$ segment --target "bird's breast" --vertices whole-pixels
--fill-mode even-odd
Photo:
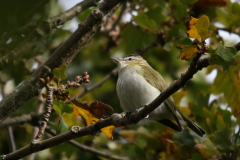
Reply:
[[[119,76],[117,84],[117,93],[120,101],[121,107],[122,107],[124,111],[133,111],[144,106],[144,105],[149,103],[153,101],[160,93],[160,91],[147,82],[135,69],[127,69],[119,73]]]

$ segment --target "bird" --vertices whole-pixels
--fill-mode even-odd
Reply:
[[[110,57],[113,61],[117,63],[118,69],[118,78],[116,88],[117,93],[122,109],[126,112],[131,112],[140,109],[151,102],[160,95],[160,93],[167,89],[168,86],[161,75],[148,64],[147,61],[137,54],[131,54],[121,58]],[[185,115],[177,106],[174,101],[174,100],[171,96],[164,101],[164,102],[148,115],[145,119],[152,120],[156,121],[178,132],[182,132],[182,125],[188,127],[194,132],[202,138],[205,133],[205,131],[199,126]]]

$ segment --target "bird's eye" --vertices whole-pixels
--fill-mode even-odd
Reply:
[[[127,59],[130,61],[133,59],[131,58]]]

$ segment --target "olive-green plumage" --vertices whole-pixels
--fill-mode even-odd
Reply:
[[[111,58],[118,63],[119,72],[119,76],[117,86],[117,90],[118,96],[120,100],[121,106],[125,111],[132,111],[139,108],[143,107],[145,104],[149,103],[153,100],[163,91],[168,87],[164,80],[162,76],[149,65],[141,56],[135,55],[130,55],[123,58],[115,59],[117,58]],[[200,136],[203,136],[205,133],[203,129],[202,129],[191,120],[183,114],[183,113],[176,105],[171,95],[162,105],[161,105],[156,109],[149,115],[149,119],[156,120],[161,123],[177,131],[181,132],[182,128],[180,124],[187,126]],[[176,124],[172,121],[176,121]]]

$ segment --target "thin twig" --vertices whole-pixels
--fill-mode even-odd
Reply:
[[[45,101],[43,97],[42,98],[42,93],[45,93],[46,92],[46,88],[43,88],[40,95],[39,96],[37,104],[37,112],[35,113],[42,113],[44,108],[44,103]],[[32,136],[33,135],[32,139],[36,138],[35,137],[35,135],[37,135],[39,128],[39,126],[35,126],[37,127],[34,127],[33,132]],[[31,154],[28,158],[28,160],[34,160],[36,155],[34,152],[33,154]]]
[[[54,17],[50,18],[46,20],[37,28],[21,43],[15,48],[0,59],[0,70],[1,70],[10,64],[11,64],[15,61],[13,60],[19,59],[38,41],[44,36],[49,33],[58,26],[63,24],[88,8],[94,6],[96,6],[96,2],[100,0],[84,0],[65,12],[58,15]]]
[[[75,97],[75,99],[81,98],[83,96],[89,92],[97,88],[102,86],[105,82],[113,76],[116,76],[118,71],[118,69],[116,68],[114,69],[109,73],[100,81],[97,83],[89,87],[85,88],[84,89],[80,94]]]
[[[157,37],[155,41],[149,45],[143,48],[137,50],[136,53],[140,55],[141,55],[146,52],[146,51],[159,45],[159,44],[163,47],[165,44],[165,38],[164,40],[165,36],[164,33],[160,31],[159,33],[158,31]]]

